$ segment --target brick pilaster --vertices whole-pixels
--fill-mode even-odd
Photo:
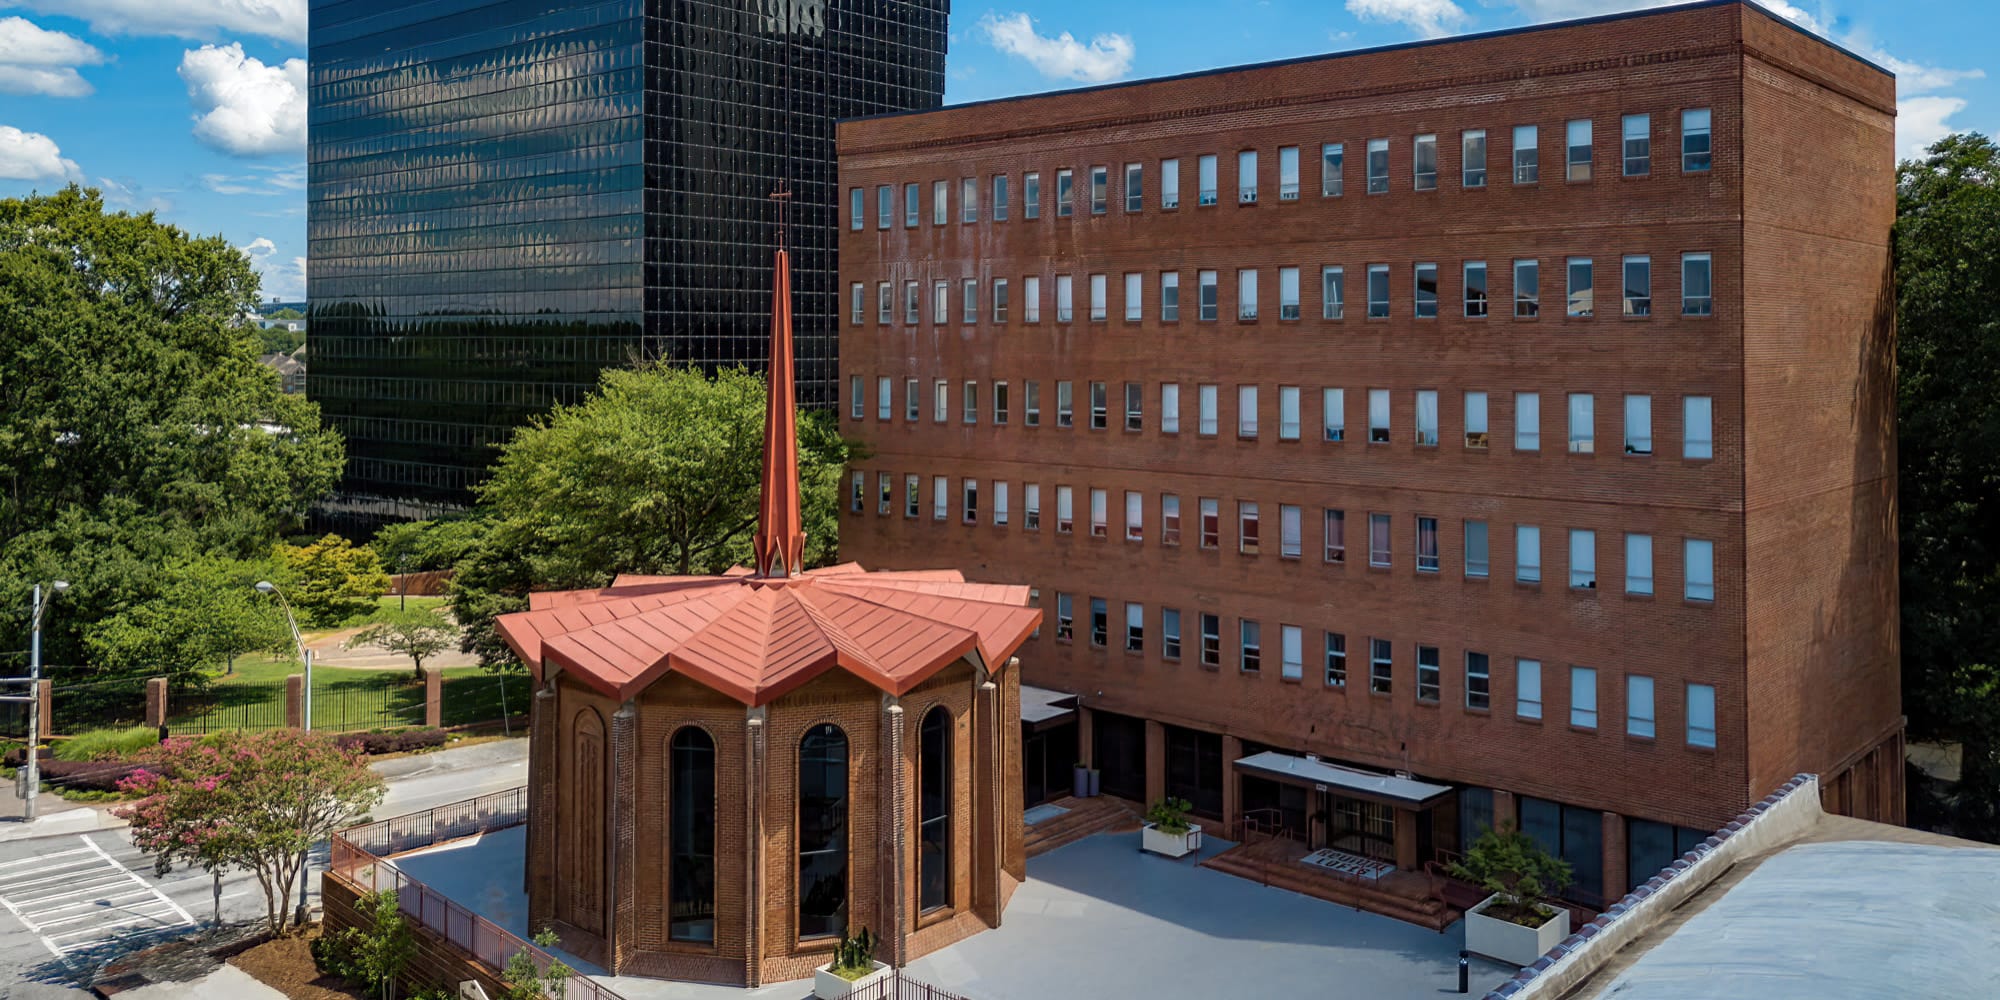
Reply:
[[[613,975],[618,975],[637,945],[637,880],[638,860],[636,856],[637,709],[635,702],[627,701],[612,716],[610,737],[612,758],[613,786],[610,816],[610,876],[607,880],[611,895],[607,922],[606,964]]]
[[[908,916],[907,896],[910,890],[906,812],[907,767],[903,755],[904,710],[892,694],[883,697],[883,717],[881,739],[884,765],[881,769],[881,801],[888,804],[884,813],[888,835],[882,838],[880,846],[886,854],[879,869],[882,875],[882,911],[885,926],[891,929],[889,963],[901,968],[908,960],[908,939],[914,927]]]
[[[746,877],[744,881],[746,923],[745,934],[746,947],[745,986],[754,988],[762,985],[765,950],[766,901],[764,892],[765,870],[763,814],[765,787],[765,709],[749,709],[746,717],[745,766],[745,825]]]
[[[528,789],[529,822],[528,827],[528,862],[524,880],[528,897],[529,925],[531,929],[547,925],[554,913],[555,834],[557,818],[556,794],[558,701],[555,685],[551,682],[536,691],[530,710],[530,743]]]
[[[286,677],[284,694],[285,700],[285,724],[287,728],[296,729],[303,728],[304,716],[304,675],[294,674]]]
[[[146,681],[145,725],[156,729],[165,727],[167,715],[167,679],[163,677],[153,677]]]
[[[425,695],[425,725],[434,728],[442,725],[441,703],[442,685],[442,670],[435,666],[425,666],[422,670]]]
[[[1234,763],[1243,756],[1241,740],[1237,737],[1225,734],[1222,738],[1223,787],[1222,791],[1223,827],[1223,836],[1234,836],[1240,838],[1241,834],[1236,828],[1240,818],[1240,779],[1234,768]]]
[[[1145,795],[1148,807],[1166,796],[1166,763],[1165,728],[1163,724],[1149,719],[1144,722],[1146,788]]]
[[[1628,883],[1628,858],[1625,819],[1620,813],[1606,811],[1602,815],[1602,845],[1603,897],[1607,906],[1625,893]]]
[[[1494,829],[1519,826],[1518,808],[1515,796],[1509,791],[1498,789],[1492,789],[1493,803],[1493,813],[1492,824]]]

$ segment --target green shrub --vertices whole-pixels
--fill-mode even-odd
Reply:
[[[56,759],[75,762],[99,760],[115,760],[129,757],[159,743],[159,730],[145,725],[131,728],[91,730],[53,744],[52,751]]]
[[[1473,883],[1502,898],[1483,913],[1527,927],[1539,927],[1556,913],[1544,900],[1562,892],[1572,881],[1571,866],[1542,849],[1528,834],[1505,822],[1496,828],[1488,828],[1475,841],[1461,862],[1450,866],[1452,876]]]
[[[854,981],[873,971],[875,938],[867,928],[863,927],[853,936],[843,935],[837,947],[828,971],[850,981]]]
[[[1154,824],[1161,833],[1172,835],[1185,835],[1191,828],[1188,818],[1188,812],[1192,807],[1190,801],[1169,796],[1157,802],[1147,811],[1145,819]]]

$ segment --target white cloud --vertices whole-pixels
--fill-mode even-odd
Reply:
[[[1347,0],[1346,7],[1349,13],[1363,20],[1404,24],[1424,37],[1433,38],[1445,35],[1467,22],[1467,13],[1450,0]]]
[[[82,174],[74,160],[63,158],[57,144],[46,135],[25,131],[12,126],[0,126],[0,180],[81,180]]]
[[[306,167],[302,164],[291,166],[269,166],[252,164],[248,166],[253,173],[241,174],[205,173],[200,178],[203,186],[213,192],[229,196],[255,195],[260,196],[279,196],[292,195],[306,188]]]
[[[0,93],[37,94],[56,97],[83,97],[93,93],[93,86],[78,73],[77,66],[98,64],[106,61],[103,53],[80,39],[62,32],[46,30],[21,17],[0,18]]]
[[[261,293],[265,299],[295,300],[304,298],[306,293],[305,281],[307,258],[300,256],[286,258],[281,256],[275,243],[267,237],[256,237],[248,244],[238,248],[249,260],[260,277]]]
[[[1897,156],[1899,160],[1921,158],[1931,144],[1959,129],[1947,120],[1967,106],[1965,99],[1953,97],[1921,96],[1899,100],[1896,127]]]
[[[174,208],[172,201],[159,195],[148,195],[141,186],[125,183],[110,177],[98,177],[97,186],[106,203],[112,207],[140,212],[153,212],[157,214],[165,214]]]
[[[1014,13],[1002,16],[989,13],[980,20],[980,26],[990,43],[1001,52],[1023,58],[1046,77],[1094,83],[1116,80],[1129,73],[1136,52],[1130,36],[1109,32],[1095,35],[1086,46],[1067,31],[1052,37],[1039,35],[1027,13]]]
[[[99,34],[162,35],[199,39],[219,38],[225,33],[254,35],[302,45],[307,39],[307,0],[0,0],[0,7],[17,7],[84,20]]]
[[[295,57],[279,65],[265,65],[261,60],[246,56],[240,43],[223,46],[208,45],[185,52],[179,70],[196,110],[194,134],[199,140],[226,153],[243,156],[301,152],[305,144],[307,116],[307,63]]]

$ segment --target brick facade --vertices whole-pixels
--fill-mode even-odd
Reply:
[[[875,569],[955,564],[972,580],[1028,581],[1050,621],[1020,651],[1026,682],[1081,694],[1094,709],[1452,784],[1493,789],[1497,817],[1517,817],[1522,796],[1605,813],[1605,877],[1625,882],[1625,818],[1710,830],[1798,771],[1823,773],[1831,806],[1869,819],[1901,820],[1890,237],[1894,206],[1893,77],[1749,5],[1727,1],[1522,31],[842,123],[841,186],[863,198],[861,227],[841,226],[842,289],[861,288],[859,321],[842,308],[842,431],[866,444],[858,512],[843,493],[842,553]],[[1683,254],[1710,255],[1713,312],[1683,316]],[[1650,257],[1650,314],[1621,315],[1622,259]],[[1650,114],[1650,170],[1623,177],[1622,117]],[[1683,111],[1710,111],[1710,168],[1683,170]],[[1566,316],[1566,263],[1593,261],[1595,315]],[[1595,531],[1595,588],[1570,587],[1569,531]],[[1566,180],[1566,124],[1592,121],[1590,180]],[[1572,725],[1570,667],[1596,669],[1596,726]],[[1691,745],[1689,684],[1713,688],[1715,747]],[[1593,395],[1593,453],[1566,449],[1570,393]],[[1651,454],[1625,453],[1625,397],[1649,396]],[[1652,679],[1654,736],[1628,735],[1628,678]],[[1651,536],[1651,594],[1627,593],[1627,533]],[[1688,397],[1713,407],[1711,457],[1686,457]],[[1513,261],[1539,261],[1539,315],[1516,318]],[[1539,180],[1514,182],[1514,126],[1538,126]],[[1712,598],[1690,599],[1687,539],[1712,544]],[[1490,315],[1465,315],[1463,262],[1486,261]],[[1539,450],[1516,449],[1517,393],[1539,393]],[[1517,582],[1516,526],[1538,526],[1540,582]],[[1521,718],[1516,661],[1540,661],[1541,718]],[[1462,133],[1486,130],[1485,186],[1463,184]],[[1413,316],[1417,264],[1437,264],[1437,317]],[[1436,135],[1436,189],[1414,190],[1416,136]],[[1370,638],[1392,642],[1391,692],[1370,693]],[[1489,657],[1490,707],[1469,706],[1466,653]],[[1321,144],[1344,144],[1341,195],[1322,196]],[[1323,441],[1322,389],[1343,390],[1344,441]],[[1324,561],[1323,510],[1344,511],[1345,562]],[[1323,319],[1321,267],[1344,271],[1344,316]],[[1417,647],[1439,651],[1438,699],[1418,700]],[[1388,318],[1368,318],[1369,266],[1389,266]],[[1370,566],[1370,514],[1390,515],[1390,566]],[[1324,680],[1324,633],[1345,637],[1346,686]],[[1302,678],[1281,677],[1282,626],[1302,629]],[[1468,392],[1486,392],[1488,446],[1466,439]],[[1200,614],[1220,616],[1220,666],[1200,665]],[[1468,567],[1465,524],[1485,522],[1490,576]],[[1437,572],[1416,569],[1418,518],[1435,518]],[[1260,553],[1239,553],[1240,503],[1259,504]],[[1388,139],[1387,192],[1369,194],[1369,140]],[[1389,390],[1389,440],[1370,443],[1370,390]],[[1242,621],[1261,625],[1261,669],[1239,669]],[[1239,320],[1238,270],[1258,271],[1259,314]],[[1238,204],[1238,152],[1256,150],[1256,201]],[[1301,553],[1281,555],[1281,504],[1299,507]],[[1419,392],[1435,392],[1435,446],[1416,441]],[[1238,433],[1238,386],[1257,386],[1256,436]],[[1299,269],[1298,320],[1279,310],[1280,268]],[[1143,651],[1123,650],[1126,602],[1144,607]],[[1181,657],[1162,656],[1162,609],[1179,610]],[[1198,272],[1217,271],[1217,319],[1201,320]],[[1200,546],[1202,498],[1219,501],[1219,546]],[[1144,498],[1142,540],[1125,540],[1124,493]],[[1297,198],[1280,194],[1280,149],[1298,149]],[[1217,433],[1202,434],[1198,385],[1217,386]],[[1297,388],[1298,439],[1283,441],[1278,399]],[[1074,595],[1075,639],[1057,639],[1056,594]],[[1164,494],[1180,502],[1180,544],[1162,544]],[[1200,156],[1216,155],[1217,204],[1201,205]],[[978,178],[979,221],[961,222],[960,178]],[[1075,531],[1056,531],[1057,487],[1074,488]],[[1162,273],[1179,273],[1179,320],[1162,318]],[[1109,642],[1090,643],[1090,599],[1107,601]],[[1074,276],[1074,319],[1056,320],[1057,276]],[[1075,427],[1057,426],[1057,382],[1074,384]],[[1162,428],[1163,384],[1179,386],[1179,432]],[[1140,430],[1124,430],[1124,384],[1141,386]],[[1057,172],[1074,170],[1073,215],[1057,214]],[[1141,209],[1126,210],[1125,165],[1142,165]],[[1140,319],[1125,320],[1125,274],[1141,275]],[[1090,275],[1106,276],[1106,319],[1090,319]],[[1162,207],[1166,159],[1178,160],[1179,206]],[[1090,531],[1092,488],[1107,491],[1105,537]],[[1009,219],[993,220],[994,175],[1009,177]],[[1090,383],[1106,384],[1106,427],[1092,429]],[[1024,530],[1027,484],[1040,487],[1040,530]],[[1039,219],[1024,217],[1026,173],[1040,175]],[[1106,211],[1093,213],[1091,168],[1107,168]],[[948,224],[932,224],[935,181],[948,182]],[[903,225],[904,185],[919,186],[918,224]],[[1040,321],[1026,321],[1027,277],[1040,279]],[[877,228],[876,190],[889,185],[893,224]],[[1160,788],[1158,739],[1148,739],[1148,792]],[[994,483],[1008,483],[1008,523],[995,525]],[[1040,426],[1025,425],[1029,382],[1039,386]],[[977,517],[964,521],[964,480],[978,481]],[[905,321],[905,282],[917,283],[919,322]],[[994,316],[995,279],[1008,281],[1008,316]],[[934,516],[934,476],[947,478],[945,517]],[[1008,422],[995,421],[997,382],[1008,383]],[[946,318],[933,321],[935,283],[946,283]],[[979,290],[973,322],[964,322],[965,281]],[[878,316],[879,283],[891,286],[889,322]],[[919,477],[913,518],[904,480]]]

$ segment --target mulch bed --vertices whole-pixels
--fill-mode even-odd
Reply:
[[[293,1000],[372,1000],[367,995],[350,989],[339,979],[321,974],[314,965],[309,949],[309,942],[320,934],[316,926],[307,935],[276,938],[253,947],[229,959],[229,963]]]

